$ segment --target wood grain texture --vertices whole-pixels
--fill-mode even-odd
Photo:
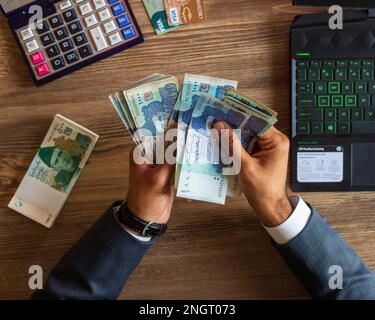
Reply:
[[[161,37],[156,37],[140,0],[131,0],[131,4],[145,37],[145,43],[88,67],[40,88],[35,87],[8,28],[5,17],[0,17],[0,184],[0,299],[28,298],[32,292],[28,289],[28,267],[33,264],[42,265],[46,274],[59,259],[104,211],[113,201],[125,197],[128,186],[128,153],[133,143],[107,98],[108,94],[154,72],[170,73],[182,80],[185,72],[209,75],[238,80],[240,90],[272,106],[279,114],[278,128],[288,135],[290,130],[289,76],[289,28],[295,15],[312,10],[292,8],[289,0],[205,0],[208,18],[202,23],[190,25]],[[224,206],[176,201],[168,233],[155,244],[130,278],[120,298],[125,299],[197,299],[308,298],[307,294],[271,245],[268,237],[244,199],[229,200]],[[55,113],[60,113],[101,135],[98,144],[53,229],[49,230],[8,209],[7,205],[29,165]],[[309,193],[303,194],[358,252],[371,267],[375,268],[375,223],[373,207],[374,193]]]

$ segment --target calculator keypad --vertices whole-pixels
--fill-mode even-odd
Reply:
[[[135,38],[138,34],[128,10],[126,3],[121,0],[66,0],[55,4],[56,12],[42,21],[39,25],[31,27],[27,26],[17,30],[18,37],[23,45],[30,64],[33,68],[36,78],[41,78],[45,77],[104,51],[110,50],[114,47],[125,43]]]

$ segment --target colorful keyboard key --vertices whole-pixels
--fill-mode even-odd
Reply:
[[[111,6],[112,11],[115,16],[119,15],[125,12],[125,8],[122,2],[118,2],[120,3],[116,3],[116,4]]]
[[[45,61],[44,55],[43,55],[42,51],[37,51],[39,52],[36,52],[30,55],[31,60],[34,65],[38,64],[44,61]]]
[[[123,36],[125,40],[129,39],[135,36],[136,34],[134,29],[132,28],[134,27],[128,27],[122,30],[122,32]]]
[[[50,71],[49,67],[48,67],[47,63],[43,63],[43,64],[36,66],[36,72],[39,77],[41,77],[49,73]]]
[[[125,15],[122,15],[116,19],[117,21],[118,26],[121,28],[126,26],[130,24],[131,23],[129,18],[127,14],[123,14]]]

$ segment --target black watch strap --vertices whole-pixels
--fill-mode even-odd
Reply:
[[[127,203],[125,201],[121,206],[118,217],[120,222],[127,227],[132,230],[144,236],[151,237],[159,237],[166,232],[167,226],[166,224],[161,224],[150,221],[146,221],[135,216],[131,210],[127,207]]]

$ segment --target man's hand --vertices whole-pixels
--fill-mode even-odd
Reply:
[[[171,180],[174,170],[174,166],[167,164],[152,165],[148,164],[137,165],[133,158],[134,151],[130,154],[129,165],[129,190],[127,200],[127,206],[136,216],[144,220],[164,224],[169,220],[174,198],[173,186],[171,184]]]
[[[250,155],[241,147],[241,170],[238,176],[241,189],[250,204],[253,208],[263,224],[269,227],[277,226],[286,220],[292,212],[292,208],[286,194],[286,182],[288,161],[289,145],[289,139],[282,133],[273,127],[256,142],[259,149]],[[229,135],[229,146],[222,146],[229,148],[228,152],[232,155],[233,150],[234,138],[240,144],[237,137],[227,123],[219,120],[214,126],[220,133],[222,129],[230,130]]]

